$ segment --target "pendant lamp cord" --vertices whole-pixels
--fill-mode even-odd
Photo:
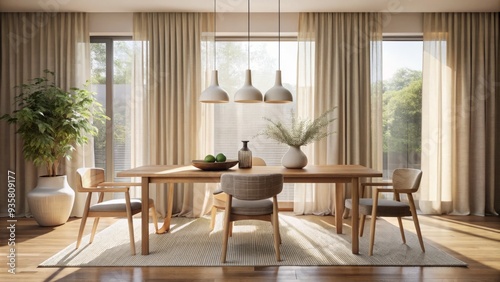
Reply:
[[[213,18],[214,26],[214,59],[214,70],[218,69],[217,68],[216,63],[216,32],[217,28],[216,13],[216,0],[214,0],[214,20]]]
[[[281,52],[280,43],[280,26],[281,22],[280,17],[281,14],[280,9],[280,4],[281,0],[278,0],[278,70],[280,70],[280,50]]]
[[[248,44],[247,44],[248,62],[248,69],[250,69],[250,0],[248,0],[247,3],[248,7],[247,8],[247,40]]]

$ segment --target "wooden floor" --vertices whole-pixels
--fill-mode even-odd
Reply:
[[[283,267],[96,267],[74,268],[37,268],[38,264],[75,241],[80,219],[72,219],[66,224],[56,227],[39,227],[33,219],[17,219],[15,232],[11,233],[8,228],[7,218],[0,218],[0,255],[1,266],[0,281],[128,281],[296,281],[444,281],[500,281],[500,217],[454,216],[420,216],[422,232],[425,241],[442,249],[468,263],[468,267],[367,267],[363,266],[351,267],[341,266],[295,267],[291,266]],[[8,254],[7,239],[15,233],[16,251],[16,275],[10,274],[6,262]],[[113,223],[116,219],[102,219],[99,228],[101,230]],[[410,224],[406,224],[407,230],[413,230]],[[87,234],[90,230],[90,222],[86,229]],[[324,217],[329,219],[333,221],[333,217]],[[387,219],[396,224],[392,219]]]

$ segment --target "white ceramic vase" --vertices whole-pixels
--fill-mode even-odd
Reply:
[[[307,157],[302,151],[301,152],[300,146],[289,146],[289,149],[282,158],[282,165],[287,168],[294,169],[300,169],[306,166],[308,162]]]
[[[67,181],[67,175],[50,177],[44,176],[38,178],[37,186],[27,194],[29,208],[34,218],[40,226],[55,226],[63,224],[68,220],[73,207],[75,196],[75,192],[69,185]]]

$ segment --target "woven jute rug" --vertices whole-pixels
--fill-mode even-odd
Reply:
[[[84,236],[80,249],[75,249],[75,242],[39,265],[43,267],[51,267],[72,266],[76,267],[95,266],[265,266],[288,265],[299,266],[344,265],[407,266],[465,266],[467,264],[426,242],[425,246],[426,252],[421,251],[416,234],[406,231],[407,244],[403,244],[397,227],[382,219],[377,219],[377,229],[375,239],[374,256],[368,256],[369,225],[365,227],[366,233],[360,240],[360,254],[356,255],[352,254],[350,228],[345,225],[344,234],[336,234],[335,227],[320,216],[308,217],[280,214],[280,230],[282,239],[281,252],[282,261],[276,261],[273,245],[272,227],[270,223],[259,221],[237,221],[233,230],[233,236],[229,239],[227,260],[224,264],[220,262],[222,239],[222,213],[219,213],[216,226],[212,232],[209,227],[210,219],[206,217],[198,218],[188,218],[176,217],[172,219],[171,231],[166,234],[154,234],[154,227],[150,223],[150,254],[145,256],[140,254],[141,236],[139,219],[134,220],[137,255],[131,256],[126,219],[120,220],[97,234],[92,244],[88,244],[89,236]]]

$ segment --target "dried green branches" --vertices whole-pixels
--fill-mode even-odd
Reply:
[[[264,117],[269,123],[264,130],[256,136],[262,135],[277,142],[291,146],[303,146],[319,140],[331,134],[327,129],[328,125],[336,119],[333,117],[329,117],[329,114],[333,112],[334,108],[325,112],[312,121],[308,119],[295,117],[294,112],[291,110],[291,125],[281,120],[274,120]]]

